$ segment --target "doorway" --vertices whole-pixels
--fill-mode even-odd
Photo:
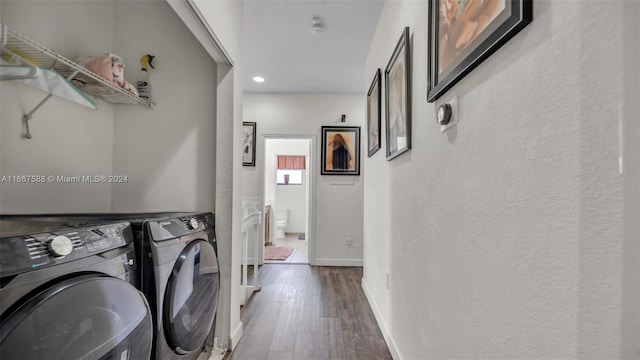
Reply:
[[[313,136],[269,136],[265,135],[264,140],[265,157],[263,173],[263,202],[269,214],[269,222],[268,231],[265,235],[265,245],[263,253],[263,262],[268,263],[287,263],[310,264],[312,259],[313,229],[313,223],[311,214],[314,172],[313,167]]]

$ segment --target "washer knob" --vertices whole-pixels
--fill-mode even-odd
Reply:
[[[199,225],[199,220],[198,222],[197,218],[191,218],[188,223],[190,229],[197,229]]]
[[[49,250],[53,255],[58,256],[65,256],[70,254],[73,250],[73,246],[72,242],[68,237],[60,235],[54,237],[48,242],[48,246]]]

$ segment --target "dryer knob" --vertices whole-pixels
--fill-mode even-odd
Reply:
[[[55,236],[48,242],[48,246],[49,250],[53,255],[58,256],[65,256],[70,254],[73,250],[73,245],[71,240],[68,237],[60,235],[62,236]]]
[[[188,222],[188,224],[189,228],[193,230],[198,228],[199,224],[198,220],[195,218],[191,218]]]

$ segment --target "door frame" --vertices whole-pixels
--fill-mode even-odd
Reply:
[[[318,158],[316,149],[317,135],[301,134],[261,134],[262,152],[262,165],[259,170],[260,184],[260,200],[264,209],[265,203],[265,173],[267,161],[266,144],[267,140],[309,140],[309,159],[306,170],[309,188],[307,203],[307,222],[308,226],[306,236],[308,253],[307,254],[309,265],[315,265],[316,254],[315,253],[315,236],[316,232],[315,213],[316,191],[316,176],[315,163]],[[259,255],[260,263],[264,263],[264,246],[259,246]],[[275,223],[275,209],[272,209],[272,225]],[[270,225],[271,236],[275,236],[275,227]]]

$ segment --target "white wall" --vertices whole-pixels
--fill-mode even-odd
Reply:
[[[640,2],[625,2],[621,8],[623,31],[622,38],[624,46],[623,53],[624,88],[623,123],[624,203],[623,207],[624,217],[623,276],[621,326],[622,337],[621,342],[621,358],[629,359],[640,358],[640,232],[640,167],[640,125],[640,103],[636,100],[640,98],[640,72],[636,66],[640,61],[640,24],[637,20],[640,15]]]
[[[113,212],[161,211],[213,211],[215,202],[216,124],[216,64],[165,1],[144,1],[139,2],[117,2],[115,29],[119,52],[126,58],[135,59],[126,69],[126,77],[134,81],[139,71],[139,57],[147,53],[155,55],[156,69],[150,72],[153,98],[157,104],[154,111],[139,107],[123,106],[115,108],[114,137],[114,173],[129,175],[129,183],[113,185]]]
[[[257,140],[256,167],[243,167],[243,196],[248,197],[260,196],[260,177],[258,171],[263,165],[263,135],[316,135],[316,155],[319,159],[321,146],[320,135],[322,125],[365,126],[365,105],[366,95],[362,94],[264,94],[252,93],[244,95],[244,121],[257,122]],[[309,260],[317,265],[361,265],[362,253],[362,204],[363,176],[321,176],[318,168],[315,179],[316,184],[315,201],[315,234],[309,234],[311,244],[315,243],[315,249],[309,251],[311,256],[315,251],[315,259]],[[347,245],[347,233],[351,234],[353,243],[351,247]],[[341,114],[346,114],[346,123],[340,123]],[[317,167],[320,161],[314,161]]]
[[[306,187],[306,171],[302,171],[302,184],[298,185],[277,185],[277,195],[276,193],[278,208],[281,209],[288,209],[288,224],[285,230],[288,233],[305,233]]]
[[[396,359],[448,358],[618,358],[621,340],[622,244],[622,177],[618,172],[618,120],[623,80],[620,2],[534,2],[534,21],[449,91],[444,98],[459,94],[460,123],[443,135],[435,124],[434,105],[426,103],[427,65],[427,2],[386,1],[367,61],[367,78],[373,78],[374,70],[385,67],[404,27],[410,25],[413,50],[413,150],[389,162],[381,152],[365,160],[364,195],[365,276],[362,284]],[[390,289],[386,289],[385,274],[390,272]],[[637,252],[624,262],[638,260]]]
[[[35,112],[29,124],[33,137],[30,141],[22,137],[24,133],[22,115],[32,110],[47,94],[15,81],[2,81],[0,85],[0,176],[34,175],[57,176],[111,175],[113,163],[113,105],[98,101],[98,110],[92,110],[54,96]],[[112,51],[115,39],[112,31],[103,31],[104,28],[112,29],[115,14],[111,3],[63,3],[48,1],[4,1],[0,2],[0,16],[2,22],[27,36],[72,59],[81,55]],[[111,184],[100,184],[58,183],[54,182],[42,184],[0,183],[0,212],[4,214],[18,214],[109,211],[111,207]],[[100,12],[101,16],[86,16]]]
[[[216,65],[189,32],[165,1],[124,2],[120,1],[74,3],[62,1],[28,2],[2,2],[3,21],[36,40],[72,59],[82,55],[93,55],[111,51],[121,56],[125,62],[126,78],[133,83],[138,75],[140,57],[147,52],[156,55],[158,70],[152,73],[153,94],[157,105],[154,110],[134,105],[113,105],[98,101],[99,110],[93,111],[54,97],[37,112],[31,122],[33,140],[21,139],[21,113],[28,111],[44,97],[44,93],[13,82],[2,82],[2,147],[2,175],[37,174],[70,175],[126,175],[129,182],[118,184],[2,184],[2,212],[122,212],[176,210],[212,211],[214,202],[215,152],[215,101]]]
[[[216,228],[218,240],[221,271],[221,300],[219,306],[223,309],[219,314],[216,325],[219,345],[225,348],[233,349],[242,337],[243,327],[240,318],[240,271],[242,243],[241,225],[242,213],[241,200],[243,196],[240,185],[243,177],[241,158],[242,97],[242,52],[243,20],[243,2],[239,0],[206,1],[196,0],[194,2],[228,56],[231,63],[218,65],[217,95],[218,94],[216,135],[217,139],[216,176]]]

